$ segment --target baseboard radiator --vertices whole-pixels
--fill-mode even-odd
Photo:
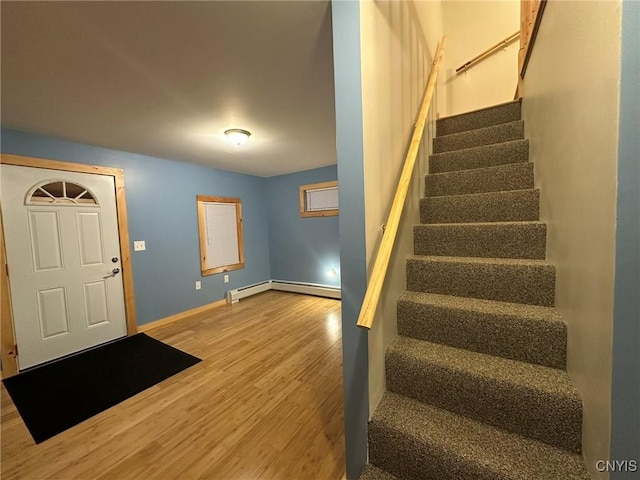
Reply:
[[[267,281],[236,289],[227,292],[227,303],[235,303],[242,299],[265,291],[272,290],[291,292],[325,297],[339,299],[341,298],[341,289],[337,287],[310,283],[276,280]]]

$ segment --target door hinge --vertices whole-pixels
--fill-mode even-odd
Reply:
[[[5,268],[7,277],[9,277],[9,270],[8,263],[5,263]]]
[[[18,355],[18,345],[16,344],[14,344],[8,353],[8,354],[14,358],[16,358]]]

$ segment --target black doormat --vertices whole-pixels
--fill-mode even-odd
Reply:
[[[138,334],[51,363],[3,380],[10,395],[32,436],[37,444],[103,411],[201,361],[195,357],[143,334]]]

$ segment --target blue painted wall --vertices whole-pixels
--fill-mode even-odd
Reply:
[[[618,180],[614,322],[613,340],[611,442],[610,460],[635,461],[634,468],[621,468],[611,474],[611,480],[640,479],[640,302],[638,295],[640,288],[640,139],[640,47],[640,3],[636,1],[623,1],[622,11],[620,119],[618,162]]]
[[[301,217],[299,211],[299,186],[304,185],[337,180],[337,167],[335,165],[291,174],[266,178],[266,191],[269,216],[269,247],[271,279],[313,283],[334,286],[340,286],[340,251],[338,231],[339,217]],[[332,277],[328,272],[335,268],[336,276]]]
[[[348,1],[333,1],[332,6],[335,98],[336,108],[336,132],[340,214],[339,219],[342,292],[342,324],[345,440],[347,479],[358,479],[367,459],[368,380],[368,332],[355,326],[366,288],[366,271],[363,136],[360,37],[360,2]]]
[[[1,130],[1,151],[7,153],[118,168],[122,168],[125,172],[128,218],[131,241],[146,240],[146,251],[134,253],[131,245],[138,324],[142,324],[222,299],[227,290],[256,283],[270,279],[268,224],[268,214],[265,199],[265,178],[228,172],[201,166],[96,147],[5,129]],[[200,259],[196,203],[196,194],[240,197],[242,201],[246,268],[229,272],[230,282],[224,285],[221,274],[202,277],[200,271]],[[194,282],[202,280],[202,290],[196,292]]]

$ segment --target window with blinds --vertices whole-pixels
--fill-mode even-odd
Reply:
[[[300,186],[300,215],[303,217],[334,216],[338,215],[339,211],[338,200],[338,185],[336,181],[327,182]]]
[[[239,198],[217,197],[198,195],[197,201],[201,257],[201,271],[203,276],[237,269],[244,268],[244,258],[242,224],[242,215],[241,202]]]

